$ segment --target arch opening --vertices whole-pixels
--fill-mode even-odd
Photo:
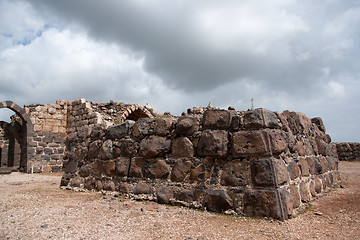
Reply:
[[[127,116],[125,120],[132,120],[136,121],[141,118],[148,118],[149,116],[144,112],[140,109],[138,109],[132,112]]]

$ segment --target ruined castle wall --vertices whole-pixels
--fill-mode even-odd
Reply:
[[[340,161],[360,161],[360,143],[348,143],[345,142],[341,143],[335,143],[337,149],[338,157]]]
[[[286,111],[280,114],[264,109],[257,109],[249,112],[238,112],[231,110],[208,110],[201,114],[192,114],[178,118],[146,118],[106,127],[105,124],[83,125],[80,131],[68,139],[68,162],[61,184],[71,188],[81,188],[112,191],[116,191],[134,198],[154,200],[159,202],[206,209],[218,212],[226,212],[258,217],[266,216],[285,220],[320,193],[328,189],[339,180],[338,162],[321,118],[308,119],[304,114]]]
[[[0,167],[5,166],[7,166],[8,159],[9,141],[8,137],[7,137],[5,132],[3,128],[0,125]]]
[[[65,148],[65,143],[67,123],[67,111],[68,101],[57,101],[56,104],[41,104],[25,106],[25,111],[29,116],[33,125],[33,135],[31,143],[28,150],[28,165],[31,169],[27,170],[34,172],[42,172],[61,171],[63,163]]]

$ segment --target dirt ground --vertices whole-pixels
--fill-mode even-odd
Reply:
[[[313,202],[311,207],[298,216],[283,222],[270,220],[228,216],[179,207],[160,205],[153,202],[139,202],[94,192],[76,192],[59,189],[60,174],[28,174],[14,173],[0,176],[0,239],[185,239],[190,240],[203,239],[360,239],[360,162],[340,162],[340,168],[343,188],[339,187]]]

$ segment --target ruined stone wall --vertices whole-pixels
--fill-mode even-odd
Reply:
[[[263,109],[245,112],[237,112],[233,110],[208,110],[204,112],[198,112],[177,118],[145,118],[134,121],[128,120],[121,124],[110,126],[99,124],[91,126],[82,125],[81,130],[68,139],[68,163],[61,182],[62,187],[81,188],[112,191],[116,191],[134,198],[154,200],[159,202],[186,206],[249,216],[286,219],[320,193],[329,188],[339,180],[337,159],[324,126],[320,118],[309,119],[304,114],[286,111],[280,114]]]
[[[3,128],[0,125],[0,167],[5,166],[7,166],[8,157],[9,141],[8,137],[7,137],[5,132]]]
[[[335,143],[337,149],[338,157],[340,161],[360,161],[360,143],[348,143],[345,142],[341,143]]]
[[[63,158],[65,150],[65,142],[67,123],[67,111],[68,101],[56,101],[56,104],[41,104],[24,106],[25,111],[29,116],[33,125],[33,134],[31,143],[28,150],[28,165],[31,168],[27,171],[38,172],[42,172],[61,171],[63,163]]]

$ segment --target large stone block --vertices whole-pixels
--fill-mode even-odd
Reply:
[[[91,160],[92,159],[94,159],[98,157],[100,150],[101,145],[101,141],[97,140],[99,141],[95,141],[90,143],[87,155],[87,158]]]
[[[296,112],[284,111],[282,114],[287,121],[290,129],[294,135],[300,134],[309,135],[309,134],[311,131],[312,123],[310,119],[304,114],[299,112]]]
[[[311,199],[311,195],[308,185],[305,181],[302,181],[300,184],[300,191],[301,201],[304,202],[309,202]]]
[[[103,162],[103,170],[106,175],[111,176],[115,174],[115,161],[109,160],[111,161],[107,161]]]
[[[167,118],[156,118],[155,121],[155,129],[154,127],[155,134],[162,136],[166,136],[169,135],[172,128],[173,123],[173,119],[169,117]]]
[[[157,160],[153,163],[148,164],[150,165],[148,169],[148,174],[147,174],[150,178],[161,179],[165,179],[169,176],[170,170],[170,168],[168,164],[163,160]]]
[[[226,191],[222,190],[210,190],[212,191],[207,191],[205,196],[204,199],[204,204],[207,209],[208,210],[216,212],[222,212],[232,207],[233,205],[231,198],[227,195]]]
[[[268,130],[267,132],[269,136],[270,140],[270,146],[272,154],[273,155],[279,155],[283,152],[284,152],[287,147],[286,137],[285,132],[284,132],[280,130]]]
[[[197,119],[196,118],[188,117],[183,117],[179,118],[176,124],[176,128],[175,130],[176,134],[180,135],[181,136],[190,136],[197,131],[198,131],[199,127],[199,123]]]
[[[126,122],[117,125],[109,126],[106,130],[106,137],[113,140],[122,138],[130,134],[130,131],[135,123],[135,121],[129,120],[124,121]]]
[[[315,117],[311,119],[311,122],[317,126],[320,131],[326,132],[326,129],[322,120],[323,119],[319,117]]]
[[[194,168],[190,171],[190,181],[193,182],[203,182],[210,178],[211,176],[211,169],[206,166],[206,165],[202,163]]]
[[[300,175],[300,169],[298,165],[295,161],[291,161],[288,166],[288,169],[291,180],[293,180],[299,177]]]
[[[133,126],[132,133],[133,136],[142,138],[152,133],[151,131],[152,127],[152,123],[154,122],[154,119],[146,118],[141,118],[137,120]]]
[[[143,139],[140,143],[140,148],[139,152],[142,157],[147,158],[155,158],[161,156],[163,156],[170,151],[171,140],[169,140],[163,137],[157,136],[150,136],[147,138]]]
[[[129,158],[136,156],[139,147],[137,142],[132,139],[124,139],[121,143],[121,155],[127,157],[131,157]]]
[[[144,175],[144,168],[143,170],[145,163],[145,159],[139,157],[135,157],[131,159],[129,172],[129,176],[132,177],[137,177],[142,178]]]
[[[192,162],[190,160],[184,159],[178,159],[174,164],[174,166],[170,177],[171,181],[179,182],[184,181],[184,180],[190,172],[192,166]]]
[[[309,172],[310,174],[309,169],[308,161],[307,159],[309,158],[301,157],[299,159],[299,164],[301,171],[301,175],[304,176],[309,176]]]
[[[280,128],[279,120],[278,119],[275,113],[266,109],[262,108],[259,108],[252,111],[245,113],[244,118],[244,124],[246,129],[251,129],[270,128]]]
[[[188,158],[193,157],[194,153],[194,148],[192,142],[186,137],[181,137],[179,138],[175,138],[177,139],[173,140],[172,147],[172,156],[176,158]]]
[[[249,161],[245,160],[234,160],[226,163],[223,168],[221,179],[221,185],[236,186],[245,186],[249,184],[250,180],[250,165]]]
[[[299,190],[296,184],[291,184],[290,187],[290,192],[291,200],[293,208],[296,208],[300,206],[301,202],[301,200]]]
[[[103,143],[100,149],[98,156],[99,158],[105,160],[114,158],[113,157],[113,145],[111,140],[109,139],[104,142]]]
[[[264,158],[262,159],[257,159],[251,162],[251,171],[253,183],[257,186],[265,187],[268,186],[277,186],[286,183],[288,180],[288,171],[283,161],[279,159],[271,158]]]
[[[204,129],[228,129],[230,126],[231,120],[231,116],[229,111],[223,110],[208,110],[204,112],[203,123]]]
[[[173,197],[174,197],[174,193],[173,192],[170,188],[165,187],[161,186],[163,187],[159,187],[156,191],[157,202],[163,204],[168,204]]]
[[[130,158],[122,157],[121,157],[116,160],[115,168],[116,170],[116,175],[121,177],[128,176],[130,163]]]
[[[286,200],[285,202],[286,197],[282,197],[283,193],[279,190],[270,190],[264,189],[262,190],[249,190],[245,191],[244,198],[244,212],[246,216],[253,217],[269,217],[277,219],[284,220],[288,218],[288,208]],[[280,195],[280,200],[279,198]],[[281,200],[281,205],[280,203]]]
[[[223,130],[204,130],[201,136],[197,147],[197,151],[198,155],[208,157],[220,158],[224,158],[227,157],[228,153],[228,145],[229,141],[228,136],[228,132]]]
[[[265,131],[259,130],[252,131],[241,131],[233,133],[232,140],[232,154],[234,158],[245,157],[254,157],[271,156],[271,152],[268,146],[268,136]]]

